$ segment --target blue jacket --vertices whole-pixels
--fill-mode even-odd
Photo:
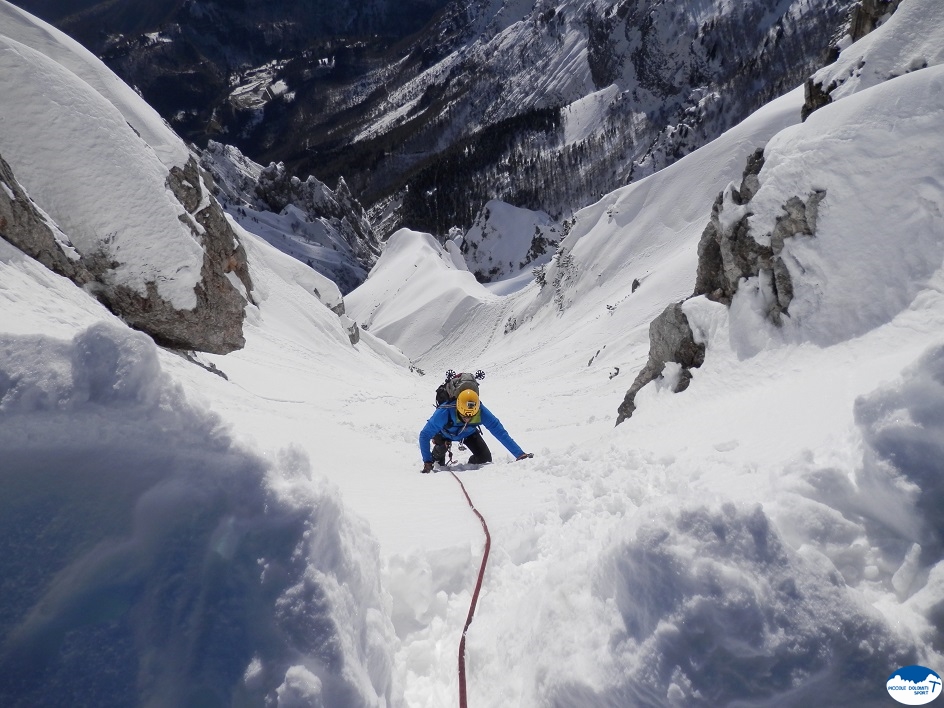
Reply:
[[[438,433],[447,439],[459,441],[472,435],[479,430],[479,425],[484,425],[492,434],[516,459],[525,453],[506,431],[498,418],[487,409],[484,405],[480,405],[480,411],[473,420],[467,423],[459,419],[456,413],[455,403],[446,403],[438,407],[419,434],[419,444],[423,461],[428,462],[432,461],[430,446],[431,439]]]

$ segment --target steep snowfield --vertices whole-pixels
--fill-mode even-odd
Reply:
[[[73,74],[115,107],[167,167],[182,166],[188,158],[186,146],[155,110],[145,103],[135,91],[105,67],[99,59],[73,39],[46,23],[3,0],[0,4],[0,23],[4,37],[30,48],[49,58]]]
[[[554,221],[548,214],[516,207],[497,200],[493,200],[487,203],[469,230],[456,240],[468,268],[479,278],[490,281],[505,281],[548,263],[563,235],[563,226]]]
[[[675,165],[581,210],[541,286],[529,274],[485,287],[475,282],[452,243],[445,252],[429,235],[404,230],[393,236],[365,284],[347,298],[348,313],[368,329],[353,347],[338,318],[317,299],[305,269],[243,230],[256,289],[241,351],[188,362],[128,330],[89,296],[0,241],[0,698],[3,705],[185,703],[430,707],[457,704],[456,654],[485,539],[451,474],[421,475],[417,437],[444,369],[485,369],[482,398],[533,459],[517,463],[488,435],[495,464],[458,473],[492,532],[491,556],[467,644],[469,704],[487,706],[889,705],[884,681],[898,667],[918,663],[940,671],[944,598],[944,475],[944,176],[935,158],[943,150],[944,73],[929,67],[826,105],[798,126],[801,92],[793,92]],[[696,297],[683,306],[708,352],[685,393],[671,394],[672,368],[640,392],[634,417],[614,428],[617,407],[648,353],[647,325],[665,306],[693,292],[699,238],[717,194],[740,179],[746,156],[766,145],[751,225],[762,237],[789,198],[825,189],[815,236],[787,240],[797,303],[781,329],[758,319],[764,288],[746,280],[730,308]]]

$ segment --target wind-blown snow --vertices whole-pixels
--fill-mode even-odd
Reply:
[[[457,704],[456,654],[483,548],[482,530],[450,474],[419,475],[418,431],[432,411],[433,391],[446,368],[486,370],[481,397],[533,459],[516,462],[488,435],[496,462],[482,469],[457,471],[492,532],[491,556],[466,647],[470,706],[888,705],[885,681],[899,667],[918,663],[940,672],[944,597],[942,489],[944,424],[944,178],[934,158],[941,153],[941,70],[928,67],[844,97],[798,125],[802,92],[791,92],[703,149],[583,210],[539,283],[477,284],[451,241],[444,250],[431,236],[404,229],[393,236],[367,281],[347,298],[347,312],[368,331],[353,347],[339,319],[313,293],[318,286],[263,240],[244,233],[258,305],[248,307],[245,349],[223,356],[201,355],[198,366],[131,332],[85,293],[0,241],[0,598],[0,699],[6,704],[194,702],[437,707]],[[762,239],[789,198],[825,188],[815,233],[785,242],[796,297],[780,330],[758,320],[763,290],[745,280],[731,308],[698,296],[682,306],[707,356],[684,393],[672,394],[673,367],[638,393],[634,416],[614,429],[617,406],[648,355],[648,322],[693,291],[698,241],[716,195],[741,178],[746,156],[765,146],[760,190],[750,204],[752,232]]]

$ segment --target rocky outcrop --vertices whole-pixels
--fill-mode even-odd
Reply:
[[[149,282],[143,295],[129,286],[112,282],[108,274],[120,264],[105,250],[80,255],[31,200],[18,183],[8,164],[0,159],[0,235],[55,272],[83,287],[132,327],[148,334],[159,344],[175,349],[196,350],[222,354],[241,348],[245,343],[242,331],[244,309],[252,289],[245,252],[219,206],[205,188],[196,162],[191,158],[184,168],[172,168],[166,183],[187,212],[180,217],[204,249],[201,279],[195,288],[196,307],[181,311],[159,295],[156,283]]]
[[[617,425],[632,415],[635,409],[635,397],[640,389],[663,374],[667,363],[675,362],[681,365],[681,371],[679,377],[673,388],[674,393],[687,389],[692,377],[690,369],[700,367],[704,361],[706,345],[695,342],[692,330],[679,302],[668,306],[649,326],[650,348],[648,361],[642,371],[638,374],[618,409]]]
[[[764,163],[763,149],[758,149],[749,158],[739,187],[732,185],[718,196],[713,205],[710,221],[704,230],[698,248],[698,262],[695,288],[692,297],[703,295],[709,299],[729,306],[742,283],[747,279],[757,279],[762,287],[770,290],[764,300],[769,303],[766,315],[773,324],[780,326],[794,295],[792,279],[782,256],[786,239],[793,237],[811,237],[815,235],[819,204],[826,196],[825,190],[814,190],[805,201],[795,195],[783,205],[784,214],[777,216],[773,230],[758,240],[751,233],[751,201],[760,188],[759,175]],[[681,374],[673,390],[678,392],[686,389],[692,377],[691,370],[702,365],[705,353],[704,345],[697,344],[680,302],[669,306],[650,326],[650,351],[647,364],[637,376],[618,410],[617,425],[630,417],[635,409],[634,397],[642,387],[661,376],[667,363],[674,362],[681,366]]]
[[[158,295],[156,285],[149,282],[146,298],[126,286],[102,289],[96,293],[100,300],[132,326],[151,335],[158,344],[178,349],[191,349],[223,354],[244,347],[245,341],[242,331],[245,304],[251,297],[252,285],[245,251],[226,219],[220,207],[205,187],[195,160],[191,157],[184,168],[173,167],[167,178],[167,184],[188,213],[180,217],[203,247],[204,257],[200,280],[195,289],[197,304],[192,310],[178,310]]]
[[[749,219],[752,213],[747,206],[759,187],[758,175],[763,165],[763,150],[758,150],[750,157],[739,189],[733,187],[719,195],[713,206],[711,220],[702,235],[698,249],[699,262],[693,296],[706,295],[709,299],[729,305],[742,280],[758,276],[766,272],[770,277],[766,279],[773,291],[767,316],[772,322],[779,325],[793,297],[793,286],[789,272],[781,256],[786,238],[799,235],[814,235],[819,203],[825,196],[825,191],[813,191],[805,201],[795,195],[783,206],[785,213],[777,218],[773,232],[759,242],[750,234]],[[737,211],[740,218],[722,221],[722,213],[726,207]]]
[[[356,322],[342,312],[338,313],[341,324],[347,334],[352,345],[356,345],[360,340],[360,327]]]
[[[234,146],[211,141],[200,155],[200,166],[213,176],[213,192],[226,210],[239,224],[335,283],[343,295],[363,283],[380,254],[380,245],[376,233],[363,208],[353,196],[342,179],[334,191],[312,176],[302,180],[291,175],[282,163],[273,163],[265,167],[249,159]],[[261,220],[264,212],[265,231],[259,232],[254,225]]]
[[[895,12],[900,4],[901,0],[862,0],[851,10],[848,33],[854,43],[874,30],[882,18]]]
[[[762,247],[748,235],[748,219],[751,214],[745,211],[742,217],[726,228],[721,225],[721,216],[726,196],[733,205],[741,206],[749,202],[759,187],[758,175],[764,164],[763,150],[759,149],[748,158],[747,166],[743,174],[740,188],[730,187],[727,193],[720,193],[713,204],[710,221],[702,233],[698,248],[698,265],[694,295],[706,294],[711,299],[729,304],[741,278],[757,272],[759,268],[758,261],[770,259],[769,249]]]
[[[834,83],[824,88],[822,84],[816,82],[811,78],[804,83],[804,103],[801,109],[801,120],[804,121],[815,111],[832,102],[831,92],[835,87]]]

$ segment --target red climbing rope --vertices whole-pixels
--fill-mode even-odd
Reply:
[[[466,634],[472,621],[482,584],[490,549],[490,534],[484,518],[474,505],[463,484],[455,472],[450,471],[461,487],[471,509],[479,519],[485,534],[486,541],[483,556],[471,602],[469,611],[462,634],[459,646],[458,661],[459,689],[459,702],[460,708],[467,708],[467,698],[465,668],[465,648]]]

